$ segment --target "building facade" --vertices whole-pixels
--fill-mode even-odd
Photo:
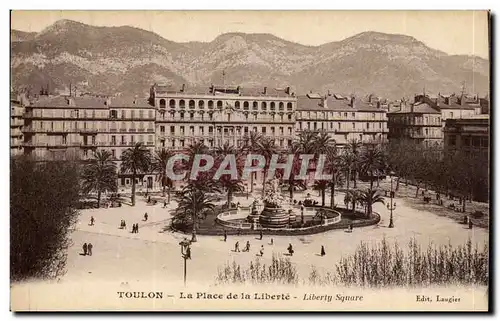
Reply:
[[[155,84],[151,89],[151,99],[156,109],[156,146],[161,147],[167,147],[171,149],[182,149],[197,141],[202,142],[209,147],[221,146],[225,143],[241,147],[251,131],[273,138],[277,147],[284,148],[290,145],[294,137],[295,114],[297,99],[290,91],[289,87],[282,89],[272,89],[265,87],[261,89],[252,89],[237,87],[212,86],[206,89],[200,88],[189,88],[185,86],[178,88]]]
[[[356,97],[350,97],[337,94],[322,95],[310,93],[304,96],[299,96],[295,128],[297,132],[308,130],[315,130],[326,131],[335,140],[336,144],[340,147],[344,146],[354,139],[363,143],[381,143],[386,141],[388,132],[386,115],[387,111],[382,105],[380,101],[373,102],[362,100],[357,100]]]
[[[444,142],[445,150],[449,152],[460,151],[467,155],[471,155],[481,157],[487,161],[489,156],[489,115],[475,115],[469,118],[453,119],[447,119],[444,131]]]
[[[120,169],[120,157],[123,151],[138,142],[142,142],[152,150],[154,149],[155,123],[155,110],[146,99],[116,97],[76,96],[44,96],[34,103],[25,107],[23,132],[24,136],[23,145],[25,154],[34,156],[40,159],[61,160],[73,157],[84,160],[91,158],[95,150],[102,149],[109,150]],[[136,181],[152,189],[154,182],[154,177],[150,175],[141,175]],[[119,173],[119,186],[127,186],[131,183],[129,174]]]
[[[447,119],[451,119],[470,118],[481,113],[481,106],[477,97],[469,97],[464,94],[460,96],[452,95],[444,95],[440,94],[436,96],[423,94],[421,95],[416,95],[413,103],[403,102],[399,103],[399,110],[394,110],[388,113],[389,139],[393,141],[402,139],[409,140],[428,146],[442,146],[444,136],[443,132]]]
[[[24,125],[24,120],[23,116],[24,112],[24,105],[23,107],[22,97],[14,93],[11,93],[10,102],[11,109],[10,112],[10,150],[12,156],[22,155],[24,153],[23,148],[23,134],[22,130]]]

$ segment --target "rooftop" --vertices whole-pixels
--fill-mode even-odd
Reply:
[[[145,98],[140,98],[133,96],[123,96],[107,98],[88,96],[43,96],[31,106],[41,108],[69,108],[74,107],[78,108],[99,109],[107,109],[111,107],[136,107],[141,108],[148,107],[152,108],[152,107]]]
[[[361,99],[340,94],[334,94],[324,97],[318,94],[309,94],[302,96],[298,96],[297,105],[297,110],[319,110],[323,111],[327,110],[344,111],[373,111],[383,112],[386,110],[377,106],[379,106],[376,102],[370,103]]]
[[[414,114],[416,113],[427,114],[429,113],[438,114],[441,112],[436,109],[432,107],[429,103],[423,102],[417,102],[413,104],[413,109],[411,105],[404,108],[404,107],[397,111],[392,112],[389,114]]]
[[[156,93],[163,94],[178,94],[201,95],[231,95],[259,97],[293,97],[290,87],[282,88],[273,88],[269,87],[253,88],[238,86],[228,86],[212,85],[208,87],[201,87],[184,85],[180,86],[167,85],[163,84],[154,84],[152,87]]]

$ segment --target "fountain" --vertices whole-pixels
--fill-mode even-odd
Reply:
[[[264,204],[264,208],[259,217],[260,225],[264,228],[283,228],[289,226],[291,213],[282,207],[282,206],[285,201],[280,192],[279,187],[279,181],[276,179],[269,181],[266,185],[266,191],[265,195],[263,199]]]

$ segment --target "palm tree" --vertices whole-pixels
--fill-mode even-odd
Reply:
[[[358,203],[362,200],[361,196],[361,192],[353,189],[353,190],[347,190],[344,198],[344,203],[346,207],[347,210],[348,208],[348,204],[351,203],[352,205],[352,212],[355,213],[356,203]]]
[[[277,149],[275,145],[274,140],[266,137],[262,139],[259,150],[259,154],[263,156],[265,160],[265,164],[263,177],[262,188],[262,195],[265,195],[266,181],[267,177],[267,173],[272,155],[276,154],[277,150]]]
[[[361,200],[362,200],[366,207],[366,215],[368,219],[371,216],[372,212],[372,205],[376,203],[380,203],[385,204],[385,202],[384,197],[381,196],[378,191],[374,190],[369,190],[361,192]]]
[[[349,190],[349,186],[351,179],[351,175],[356,164],[356,156],[349,149],[345,149],[342,154],[340,160],[340,164],[339,164],[343,170],[346,174],[346,185],[347,190]]]
[[[251,131],[247,136],[245,142],[244,150],[249,154],[254,152],[258,152],[260,149],[261,144],[263,137],[263,136],[258,133],[254,131]],[[253,193],[254,184],[255,172],[252,172],[250,176],[250,193]]]
[[[117,188],[117,171],[116,165],[112,158],[112,155],[109,151],[101,150],[94,153],[93,157],[88,164],[84,165],[82,176],[82,190],[86,193],[97,192],[97,206],[100,207],[101,194],[104,192],[116,192]]]
[[[373,147],[372,148],[368,148],[360,155],[359,162],[359,168],[360,172],[369,175],[370,185],[370,190],[373,190],[374,173],[378,176],[380,171],[386,168],[383,152],[379,148]]]
[[[335,190],[336,186],[340,186],[339,187],[343,186],[345,180],[342,171],[336,170],[332,172],[332,176],[330,182],[329,181],[330,193],[330,205],[332,209],[335,208]]]
[[[215,208],[215,206],[209,198],[203,191],[195,189],[187,189],[183,191],[182,197],[179,203],[179,211],[180,215],[183,215],[191,218],[192,226],[192,237],[191,242],[196,242],[197,221],[206,217],[208,213],[213,212]]]
[[[287,186],[288,184],[289,194],[290,200],[293,200],[295,187],[304,186],[303,180],[296,180],[295,178],[300,172],[300,163],[299,156],[301,153],[301,148],[298,142],[293,142],[288,148],[288,154],[294,155],[294,158],[290,175],[286,181]]]
[[[356,180],[360,150],[362,145],[361,142],[355,139],[353,139],[348,142],[347,149],[350,153],[353,160],[353,161],[350,168],[350,178],[352,178],[354,183],[353,188],[357,188],[357,180]]]
[[[314,145],[314,153],[316,157],[317,158],[320,154],[324,154],[329,152],[332,147],[335,147],[335,140],[325,131],[321,131],[315,136],[313,147]]]
[[[220,184],[227,192],[227,204],[228,208],[231,208],[232,197],[234,193],[243,192],[244,190],[244,186],[241,179],[230,179],[230,175],[222,175],[228,177],[223,177],[219,180]]]
[[[316,190],[320,191],[321,195],[322,202],[322,206],[325,206],[326,190],[329,184],[329,182],[325,180],[316,180],[313,186],[314,191],[315,190]]]
[[[170,188],[173,184],[172,180],[168,177],[167,172],[167,161],[175,154],[171,150],[163,148],[159,150],[156,150],[153,156],[152,167],[153,172],[157,173],[157,181],[161,182],[162,190],[162,196],[165,197],[165,188],[169,185],[168,196],[168,202],[170,202]]]
[[[142,142],[137,142],[134,147],[126,149],[121,156],[121,169],[122,173],[132,173],[132,189],[131,200],[132,206],[135,206],[135,201],[136,179],[137,175],[139,174],[148,172],[151,166],[151,154],[149,150],[144,146]]]

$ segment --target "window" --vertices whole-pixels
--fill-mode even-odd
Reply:
[[[453,112],[450,112],[450,118],[453,118]]]
[[[143,135],[139,135],[138,140],[139,142],[143,142],[144,141],[143,138],[144,138]]]
[[[208,109],[213,109],[214,105],[213,107],[214,104],[212,100],[209,100],[208,103]]]
[[[143,110],[140,110],[139,113],[139,118],[143,119],[142,118],[144,117],[144,113]]]
[[[248,110],[249,108],[249,104],[246,100],[243,104],[243,108],[244,110]]]
[[[204,101],[202,100],[201,99],[198,103],[199,110],[200,109],[204,109]]]
[[[266,127],[262,127],[262,134],[266,134]]]
[[[318,123],[314,122],[314,130],[318,129],[317,128],[317,124]]]
[[[116,136],[112,135],[111,138],[111,143],[112,145],[116,145]]]
[[[344,117],[348,117],[347,112],[345,112],[344,115]]]
[[[190,126],[189,129],[189,131],[190,135],[194,135],[194,126]]]
[[[356,128],[355,124],[356,125],[353,121],[352,126],[352,128],[355,129]]]
[[[121,118],[124,119],[126,118],[126,111],[124,110],[122,110],[122,113],[121,116],[122,114]]]
[[[111,151],[111,153],[113,158],[116,158],[116,152],[113,148]]]
[[[284,109],[284,104],[285,103],[281,102],[279,104],[279,111],[283,111]]]
[[[180,119],[183,120],[184,118],[184,114],[182,111],[180,114]]]
[[[170,126],[170,132],[173,136],[175,133],[175,126]]]
[[[241,102],[237,101],[235,103],[235,109],[240,109],[240,103]]]
[[[174,108],[176,107],[176,103],[174,99],[171,99],[169,102],[169,104],[170,108]],[[161,106],[161,99],[160,101],[160,108]],[[164,105],[163,107],[165,107]]]
[[[154,138],[154,136],[152,135],[148,135],[148,142],[152,143]]]
[[[199,126],[199,131],[201,135],[204,135],[204,127],[203,126]]]
[[[154,119],[154,115],[152,110],[148,111],[148,118],[152,119],[153,117]]]
[[[292,120],[292,115],[290,114],[288,114],[288,120]]]
[[[213,114],[211,113],[207,114],[209,115],[209,120],[213,120]]]
[[[209,126],[209,134],[212,134],[213,132],[213,126]]]
[[[180,108],[185,108],[185,101],[184,100],[180,100],[179,103]]]
[[[290,102],[288,103],[287,104],[287,111],[292,111],[293,107],[292,108],[292,103]]]
[[[379,127],[381,130],[382,126],[382,123],[379,123]]]
[[[355,112],[352,112],[351,115],[354,119],[355,116]]]
[[[247,134],[248,132],[248,127],[244,127],[244,133]]]
[[[274,137],[275,133],[275,127],[271,127],[271,133]]]
[[[223,104],[222,101],[217,101],[217,107],[218,109],[222,109]]]
[[[190,109],[194,109],[195,107],[195,101],[194,100],[190,100],[189,103],[189,107]]]
[[[184,135],[184,126],[180,126],[180,135]]]
[[[116,119],[117,118],[117,114],[118,114],[116,110],[111,110],[110,113],[110,118]]]
[[[372,119],[375,119],[375,113],[372,113]]]
[[[267,111],[267,106],[266,102],[262,102],[261,105],[262,112],[263,111]]]
[[[134,144],[135,139],[134,135],[132,135],[130,136],[131,140],[131,144]]]
[[[190,119],[193,120],[194,118],[194,112],[190,112]]]
[[[124,135],[122,135],[121,138],[121,143],[122,145],[126,144],[126,140]]]
[[[271,111],[275,111],[275,102],[271,102],[270,105],[270,109]]]
[[[258,104],[255,100],[253,103],[253,108],[251,109],[255,110],[258,110]]]
[[[257,127],[253,127],[253,132],[257,132]]]
[[[365,124],[368,126],[365,128],[369,129],[370,127],[370,123]]]
[[[165,132],[165,126],[160,126],[160,132],[163,133]]]
[[[172,147],[175,147],[175,139],[172,139]]]
[[[451,135],[449,138],[449,145],[451,146],[455,146],[456,144],[456,137],[455,135]]]
[[[338,122],[338,127],[339,131],[341,128],[341,124],[342,123]]]
[[[288,134],[291,135],[292,135],[292,127],[288,127]]]

